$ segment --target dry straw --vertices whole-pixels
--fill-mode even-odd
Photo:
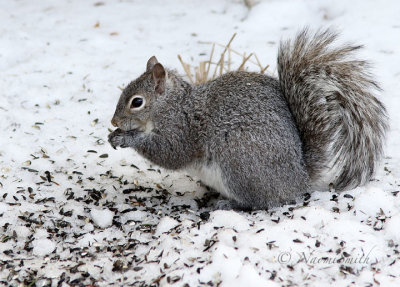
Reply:
[[[178,58],[182,65],[187,77],[192,84],[201,84],[215,79],[225,73],[232,71],[233,61],[234,58],[240,58],[240,65],[235,70],[240,71],[247,70],[246,64],[250,64],[259,68],[259,73],[264,74],[269,65],[263,66],[255,53],[251,53],[247,56],[246,53],[240,53],[231,48],[231,44],[237,34],[235,33],[226,45],[209,42],[198,42],[201,44],[207,44],[212,45],[210,55],[208,60],[199,62],[198,66],[193,67],[189,64],[183,61],[182,57],[178,54]],[[218,60],[214,62],[215,47],[223,49]]]

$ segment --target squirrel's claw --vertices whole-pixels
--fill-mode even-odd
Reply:
[[[124,139],[122,130],[118,129],[117,129],[108,135],[108,141],[112,147],[116,150],[118,146],[119,147],[123,147],[124,145]]]

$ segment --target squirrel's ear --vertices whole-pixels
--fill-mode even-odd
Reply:
[[[159,63],[156,63],[153,68],[152,73],[153,81],[154,79],[155,89],[156,93],[161,94],[165,91],[165,84],[166,78],[165,80],[166,74],[164,67]]]
[[[158,61],[156,57],[154,56],[153,56],[148,60],[147,65],[146,71],[148,72],[152,70],[156,63],[157,65]]]

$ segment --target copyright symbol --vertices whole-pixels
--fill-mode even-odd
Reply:
[[[278,257],[278,259],[277,257],[279,263],[284,264],[289,263],[291,259],[291,253],[287,252],[281,252]]]

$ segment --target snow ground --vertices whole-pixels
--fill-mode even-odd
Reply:
[[[400,286],[400,194],[400,99],[400,3],[394,0],[318,1],[263,1],[249,10],[241,1],[185,1],[179,0],[127,1],[53,1],[5,0],[0,2],[0,128],[2,132],[0,146],[0,285],[59,286],[158,286],[244,286]],[[384,89],[381,98],[388,108],[392,120],[385,158],[375,180],[368,185],[341,194],[316,192],[295,204],[269,211],[245,212],[214,210],[208,199],[212,198],[196,180],[184,174],[172,173],[151,165],[129,150],[114,150],[105,142],[112,115],[122,87],[145,70],[146,59],[155,54],[162,63],[183,72],[176,55],[196,62],[209,52],[211,46],[197,43],[201,41],[227,42],[234,32],[239,33],[233,45],[238,51],[256,52],[262,62],[271,65],[270,72],[274,73],[279,39],[291,36],[305,24],[313,28],[332,26],[342,30],[342,40],[366,44],[363,56],[375,62],[375,71]]]

